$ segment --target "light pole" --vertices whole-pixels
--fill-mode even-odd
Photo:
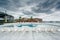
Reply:
[[[5,21],[5,23],[7,23],[7,19],[8,21],[6,14],[4,19]],[[6,13],[7,13],[6,9],[5,12]]]

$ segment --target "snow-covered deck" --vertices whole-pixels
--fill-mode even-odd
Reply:
[[[18,27],[15,25],[20,24],[24,24],[22,25],[31,24],[29,23],[14,23],[10,24],[6,23],[8,24],[0,25],[0,40],[60,40],[60,27],[59,23],[34,23],[34,25],[38,25],[36,27],[32,27],[26,26]],[[9,25],[13,25],[13,27],[8,27],[6,26],[11,26]]]

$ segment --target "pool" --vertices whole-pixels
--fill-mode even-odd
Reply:
[[[5,28],[9,29],[7,28],[12,29],[24,29],[25,28],[31,30],[36,29],[40,29],[38,28],[43,29],[50,29],[48,28],[53,29],[57,29],[55,30],[60,29],[60,27],[59,23],[14,23],[12,24],[8,24],[0,25],[0,29],[3,28],[1,29]]]
[[[27,26],[30,27],[36,27],[38,25],[34,24],[18,24],[17,27]]]

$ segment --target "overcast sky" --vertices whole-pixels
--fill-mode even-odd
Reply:
[[[7,14],[13,15],[16,19],[17,18],[20,16],[24,17],[28,17],[33,16],[34,17],[41,18],[45,21],[60,21],[60,0],[0,0],[0,11],[5,12],[3,11],[7,10]]]

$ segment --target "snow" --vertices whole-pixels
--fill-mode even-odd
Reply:
[[[14,26],[14,27],[4,27],[2,25],[0,25],[0,40],[60,40],[60,27],[57,26],[52,26],[53,25],[53,23],[48,23],[48,24],[41,23],[37,25],[36,23],[37,27],[22,26],[22,27],[17,27],[17,26]],[[4,24],[4,26],[10,25],[9,24]],[[24,23],[21,24],[26,25]],[[56,25],[59,23],[56,23]],[[49,24],[51,24],[50,26]],[[14,24],[14,23],[13,23]],[[17,24],[18,24],[18,23]],[[27,23],[28,24],[28,23]],[[11,25],[11,24],[10,24]],[[16,25],[16,24],[15,25]],[[55,24],[54,24],[55,25]],[[59,25],[60,26],[60,25]]]
[[[56,39],[60,40],[59,36],[60,38],[60,34],[58,33],[45,32],[39,32],[41,33],[35,32],[0,32],[0,40],[58,40]]]

